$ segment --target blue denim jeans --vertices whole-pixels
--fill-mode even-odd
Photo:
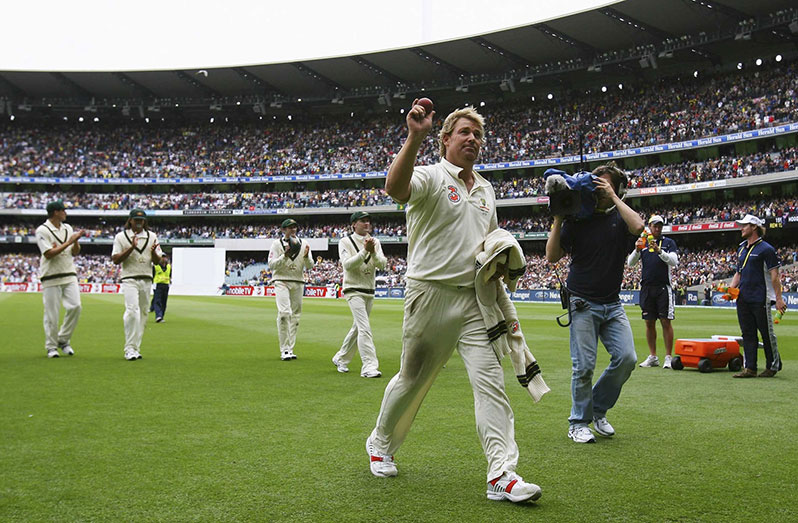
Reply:
[[[593,418],[603,417],[609,409],[615,405],[623,386],[636,366],[637,360],[631,326],[621,303],[602,304],[571,296],[572,322],[570,326],[570,350],[572,362],[572,407],[569,419],[570,424],[589,424]],[[597,348],[599,338],[612,359],[594,386],[592,381],[597,355]]]

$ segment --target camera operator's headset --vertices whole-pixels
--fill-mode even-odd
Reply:
[[[564,327],[570,326],[572,319],[572,310],[570,298],[570,291],[561,279],[558,272],[555,267],[555,274],[558,281],[562,309],[567,311],[555,318],[559,326]],[[623,202],[627,194],[628,187],[628,177],[625,171],[618,169],[621,173],[621,180],[618,189],[618,195]],[[606,215],[617,207],[614,204],[613,206],[603,211]],[[567,320],[564,324],[561,319],[565,316],[567,316]]]

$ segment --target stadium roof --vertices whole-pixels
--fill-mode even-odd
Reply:
[[[390,106],[392,98],[412,97],[416,92],[487,92],[510,95],[537,87],[541,89],[565,89],[590,82],[591,78],[640,76],[685,67],[714,67],[738,62],[772,49],[783,49],[785,54],[794,53],[798,42],[798,10],[792,0],[628,0],[621,3],[541,23],[459,40],[411,48],[338,58],[289,63],[211,69],[140,72],[0,72],[0,98],[7,98],[5,111],[24,111],[36,107],[108,107],[117,103],[153,108],[160,105],[202,106],[206,111],[240,103],[264,114],[285,104],[328,105],[356,102]]]

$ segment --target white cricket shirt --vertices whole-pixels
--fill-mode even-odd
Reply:
[[[139,238],[137,246],[125,260],[121,264],[121,280],[130,279],[152,279],[153,260],[152,257],[152,246],[158,243],[156,235],[153,232],[145,230],[135,236]],[[134,235],[132,229],[126,229],[115,236],[113,246],[112,255],[116,255],[128,249],[132,243]],[[155,251],[160,257],[163,254],[159,245]]]
[[[416,167],[411,178],[411,193],[406,212],[408,231],[408,266],[406,277],[423,281],[432,281],[455,286],[474,287],[475,272],[475,259],[487,234],[498,227],[493,186],[474,171],[474,184],[470,192],[466,190],[465,184],[458,176],[463,169],[443,159],[439,164]]]
[[[304,268],[310,269],[314,265],[312,251],[309,249],[307,258],[303,256],[304,249],[310,245],[303,239],[300,239],[301,245],[298,253],[293,259],[285,253],[288,246],[287,241],[283,236],[282,238],[273,241],[270,250],[268,260],[268,265],[272,273],[272,281],[291,281],[304,283]]]
[[[52,258],[48,259],[44,256],[45,252],[66,242],[73,233],[72,226],[63,222],[60,227],[55,227],[53,223],[48,219],[45,223],[38,227],[35,234],[38,247],[42,255],[40,260],[39,277],[43,288],[66,284],[77,280],[76,269],[74,264],[71,246]]]
[[[341,239],[338,245],[339,258],[343,267],[343,290],[356,289],[374,290],[376,269],[386,267],[387,259],[383,253],[379,240],[375,238],[375,249],[373,254],[366,251],[364,247],[364,243],[367,237],[359,235],[354,233]]]

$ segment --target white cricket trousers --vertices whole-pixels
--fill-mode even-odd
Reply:
[[[71,337],[77,325],[82,309],[79,288],[76,280],[66,284],[44,287],[42,292],[44,311],[43,322],[45,337],[45,347],[47,351],[70,344]],[[65,310],[64,320],[59,331],[58,324],[62,304]]]
[[[139,351],[147,321],[152,289],[152,282],[149,280],[126,279],[121,284],[124,297],[125,309],[123,317],[125,336],[125,350],[134,350]]]
[[[289,281],[274,281],[277,311],[277,327],[280,352],[293,352],[296,341],[298,327],[301,315],[302,305],[302,300],[304,289],[304,283]]]
[[[374,300],[373,296],[352,291],[346,294],[346,298],[354,319],[353,324],[345,338],[340,349],[335,356],[336,360],[347,366],[352,360],[358,347],[362,362],[361,375],[371,371],[377,371],[379,366],[369,320]]]
[[[518,448],[514,438],[514,418],[504,386],[504,375],[501,365],[490,344],[485,324],[477,304],[475,288],[457,288],[436,283],[408,279],[404,304],[403,347],[399,372],[387,385],[372,439],[375,449],[382,454],[393,455],[402,444],[425,396],[439,372],[456,347],[464,362],[473,391],[477,431],[488,463],[487,481],[494,479],[509,471],[514,471],[518,460]]]

